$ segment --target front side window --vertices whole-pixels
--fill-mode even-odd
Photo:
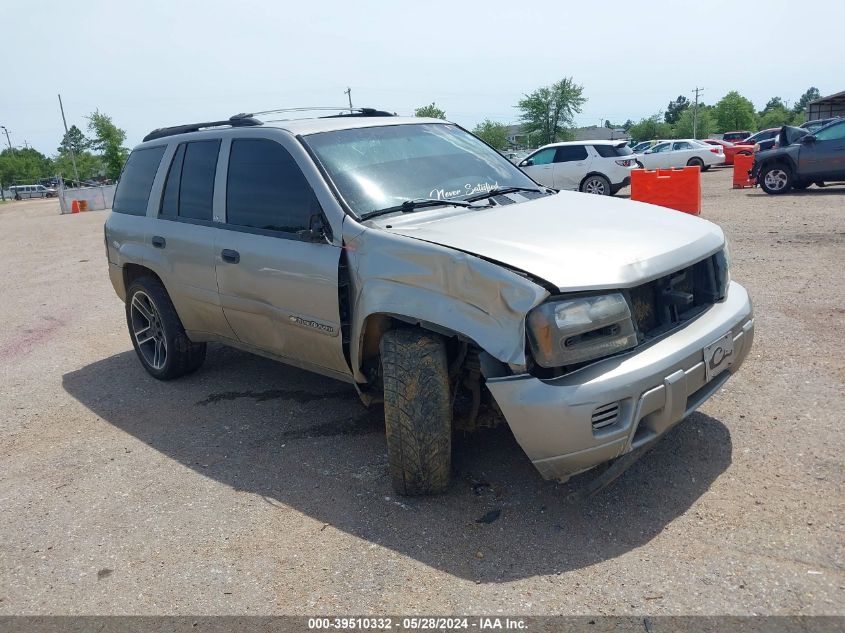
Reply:
[[[219,140],[183,142],[177,148],[170,166],[162,197],[160,213],[161,217],[176,217],[208,221],[213,221],[213,196],[215,175],[220,144]]]
[[[141,216],[146,215],[147,206],[154,179],[165,150],[165,146],[160,146],[133,150],[125,165],[116,191],[112,209],[115,212]]]
[[[658,153],[670,151],[671,147],[671,143],[662,143],[657,145],[652,149],[652,153]]]
[[[845,121],[828,127],[821,130],[815,134],[816,139],[821,141],[838,140],[845,138]]]
[[[571,146],[562,146],[558,147],[555,157],[555,163],[569,162],[583,160],[587,159],[587,152],[585,147],[581,145],[575,145]]]
[[[367,127],[325,132],[308,135],[304,139],[322,164],[341,195],[352,210],[359,215],[397,205],[409,200],[428,198],[448,200],[466,198],[497,188],[518,187],[537,189],[536,184],[498,152],[458,127],[448,124],[426,123]]]
[[[547,148],[537,152],[537,153],[530,157],[532,165],[541,165],[550,164],[554,161],[556,153],[556,148]]]
[[[275,141],[264,139],[236,139],[232,143],[229,161],[226,200],[226,223],[231,225],[291,233],[309,229],[312,215],[320,213],[320,207],[315,195],[299,167],[285,148]]]

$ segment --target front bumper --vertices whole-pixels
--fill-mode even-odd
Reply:
[[[563,480],[628,452],[656,439],[704,402],[739,368],[752,346],[754,331],[753,309],[746,289],[731,281],[727,298],[678,331],[634,353],[607,359],[556,379],[542,380],[526,374],[488,379],[487,384],[517,440],[544,478]],[[708,382],[705,377],[703,349],[730,331],[734,345],[733,362]],[[599,428],[593,426],[593,414],[605,417],[608,410],[618,411],[614,423]]]

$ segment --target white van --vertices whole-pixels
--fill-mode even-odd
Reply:
[[[18,185],[9,187],[9,189],[12,193],[13,197],[17,200],[32,198],[45,198],[54,197],[58,194],[55,189],[49,188],[39,184],[35,185]]]

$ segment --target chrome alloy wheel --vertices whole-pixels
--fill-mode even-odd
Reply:
[[[138,349],[143,358],[153,369],[160,370],[164,367],[167,356],[167,344],[160,314],[154,302],[145,292],[139,290],[133,295],[130,308],[130,314],[132,333]]]
[[[606,195],[607,193],[605,183],[602,179],[598,178],[590,178],[584,185],[584,192],[589,194]]]
[[[776,168],[766,172],[764,179],[766,186],[773,191],[781,191],[786,187],[788,180],[788,176],[783,169]]]

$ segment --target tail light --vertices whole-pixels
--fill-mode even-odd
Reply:
[[[626,159],[622,160],[615,160],[616,164],[625,167],[629,167],[635,164],[635,161],[631,159]]]
[[[715,154],[722,154],[722,148],[720,147],[715,147],[710,150],[710,151]]]

